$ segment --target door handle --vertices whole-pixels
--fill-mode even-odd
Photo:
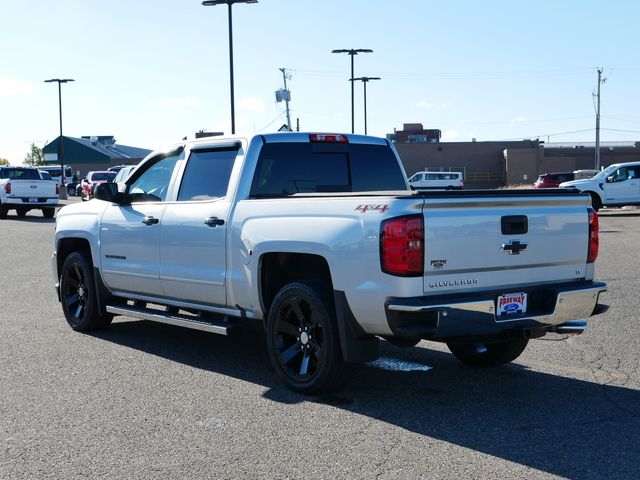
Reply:
[[[151,216],[145,216],[141,223],[143,223],[147,225],[154,225],[159,223],[159,219],[156,218]]]
[[[219,225],[224,225],[225,221],[216,217],[209,217],[204,220],[205,224],[211,227],[215,227]]]

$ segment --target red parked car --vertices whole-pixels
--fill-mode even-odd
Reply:
[[[540,175],[534,183],[533,188],[537,189],[546,188],[558,188],[561,183],[569,181],[573,181],[575,178],[575,174],[572,172],[562,172],[558,173],[548,173]]]
[[[82,183],[82,200],[84,201],[92,199],[95,188],[96,185],[100,183],[112,182],[117,172],[107,171],[92,171],[87,174],[86,179]]]

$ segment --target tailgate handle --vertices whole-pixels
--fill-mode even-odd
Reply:
[[[515,215],[511,216],[503,216],[501,219],[501,233],[504,235],[509,235],[526,234],[528,231],[528,217],[525,215]]]

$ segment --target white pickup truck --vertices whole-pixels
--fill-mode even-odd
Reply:
[[[44,180],[38,169],[33,167],[3,166],[0,170],[0,219],[6,218],[9,210],[15,209],[18,216],[25,216],[30,209],[40,209],[45,218],[53,218],[59,199],[59,188],[55,180]]]
[[[610,207],[620,207],[630,205],[640,205],[640,162],[630,162],[626,163],[614,164],[604,169],[591,178],[570,181],[559,184],[561,188],[575,189],[587,193],[591,196],[593,208],[597,211],[603,206]]]
[[[421,193],[410,190],[399,157],[391,144],[383,139],[354,135],[283,133],[241,138],[215,138],[186,142],[164,152],[151,153],[123,184],[99,184],[93,201],[64,207],[58,214],[52,262],[55,283],[67,322],[75,330],[84,331],[107,326],[115,315],[150,320],[228,335],[253,318],[264,323],[269,354],[279,376],[294,390],[312,394],[337,388],[346,378],[350,364],[377,359],[380,337],[400,346],[413,346],[423,339],[446,342],[453,354],[465,363],[478,366],[497,366],[517,359],[529,340],[549,333],[578,334],[586,328],[585,319],[607,309],[597,301],[607,286],[593,280],[598,246],[598,222],[587,195],[565,190],[527,191],[462,191]]]

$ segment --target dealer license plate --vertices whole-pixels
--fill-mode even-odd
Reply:
[[[497,316],[511,315],[523,313],[526,313],[527,305],[527,293],[511,293],[498,296],[497,301]]]
[[[38,202],[38,198],[29,198],[29,202],[32,203],[36,203]]]

